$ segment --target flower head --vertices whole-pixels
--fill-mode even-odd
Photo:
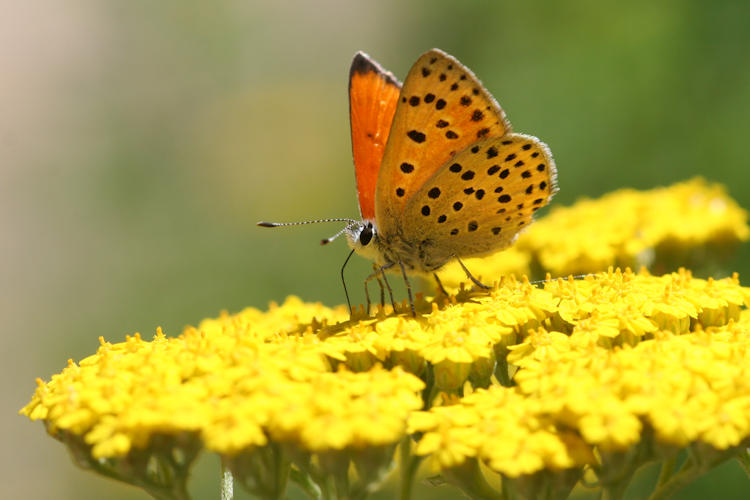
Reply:
[[[521,234],[513,247],[485,258],[465,261],[472,272],[490,281],[506,274],[529,274],[530,269],[538,267],[555,276],[598,272],[610,266],[638,268],[642,266],[661,272],[674,270],[681,266],[711,266],[706,257],[719,258],[729,249],[750,238],[750,228],[747,222],[747,212],[728,196],[722,186],[697,178],[667,187],[643,191],[621,189],[595,200],[583,199],[569,207],[554,206],[548,215],[537,221]],[[455,290],[465,278],[463,270],[456,262],[440,271],[443,284]]]

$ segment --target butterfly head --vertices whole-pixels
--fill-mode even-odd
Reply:
[[[349,225],[345,228],[345,232],[348,244],[356,253],[366,258],[377,261],[380,254],[377,243],[378,239],[377,230],[372,220],[362,220]]]

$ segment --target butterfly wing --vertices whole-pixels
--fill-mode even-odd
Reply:
[[[353,154],[361,218],[373,220],[375,216],[375,192],[378,173],[399,97],[401,85],[392,74],[386,71],[365,53],[359,51],[354,57],[350,71],[349,84],[350,118]]]
[[[401,231],[403,239],[418,246],[421,259],[426,268],[436,269],[454,257],[466,257],[499,250],[512,244],[520,231],[531,223],[533,213],[547,204],[556,190],[556,169],[549,148],[535,137],[512,133],[505,136],[481,140],[460,152],[443,165],[406,203]]]
[[[397,233],[407,200],[445,163],[455,154],[480,139],[503,136],[511,129],[501,108],[471,71],[451,56],[437,49],[433,49],[422,55],[412,67],[404,83],[393,121],[378,177],[375,199],[375,212],[379,233],[386,235]]]

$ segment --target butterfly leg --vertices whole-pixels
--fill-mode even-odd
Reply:
[[[364,287],[366,302],[366,306],[365,310],[367,315],[369,315],[370,311],[371,301],[369,293],[368,284],[374,275],[370,275],[365,279],[364,283]]]
[[[385,272],[386,269],[393,267],[394,263],[389,263],[389,264],[382,266],[380,269],[384,284],[388,291],[393,309],[395,314],[396,309],[396,305],[393,294],[392,290],[388,282]]]
[[[436,281],[440,294],[444,294],[442,295],[448,296],[448,293],[444,287],[437,273],[433,273],[433,275]]]
[[[456,258],[466,275],[474,284],[483,289],[491,289],[492,287],[485,285],[482,283],[472,275],[468,269],[458,257],[456,257]]]
[[[382,281],[379,276],[376,277],[380,290],[380,302],[381,308],[383,308],[385,304],[385,290],[384,285]],[[373,269],[377,272],[377,266],[373,265]]]
[[[401,269],[403,277],[407,290],[408,297],[411,310],[413,317],[416,317],[416,313],[412,293],[411,286],[407,276],[405,268],[402,262],[399,260],[399,265]]]
[[[392,291],[385,276],[385,270],[393,266],[395,264],[391,263],[381,267],[373,266],[374,272],[365,279],[364,286],[367,305],[366,309],[368,314],[369,314],[371,303],[368,287],[369,282],[376,278],[380,286],[381,306],[384,306],[385,299],[383,281],[381,281],[380,276],[382,275],[385,285],[389,293],[394,310],[395,312],[395,303]]]

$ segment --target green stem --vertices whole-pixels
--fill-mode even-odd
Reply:
[[[221,500],[233,500],[233,491],[234,481],[233,476],[231,472],[227,466],[224,460],[221,460],[221,485],[220,496]]]
[[[501,355],[497,355],[497,362],[495,372],[496,377],[502,386],[511,388],[512,384],[509,373],[509,368],[506,357],[507,351]]]
[[[91,460],[86,466],[104,476],[139,487],[157,500],[189,500],[190,496],[186,486],[187,473],[189,469],[189,465],[173,468],[168,465],[170,461],[161,454],[156,459],[158,464],[157,471],[160,480],[153,480],[146,472],[148,460],[148,454],[130,458],[136,473],[124,474],[118,471],[117,465],[104,465],[111,462]]]
[[[639,443],[624,452],[607,453],[602,452],[602,464],[595,468],[602,490],[602,500],[618,500],[622,498],[636,471],[646,463],[653,460],[652,441],[649,430],[644,429],[644,436]]]
[[[656,488],[648,500],[658,500],[671,497],[674,493],[688,484],[717,465],[725,461],[736,453],[736,449],[718,450],[713,449],[706,445],[693,444],[687,447],[688,456],[678,472],[662,483],[657,484]]]
[[[675,471],[676,461],[676,456],[674,456],[664,460],[662,464],[658,480],[657,481],[657,488],[665,484],[673,475]]]
[[[501,498],[506,500],[510,500],[515,498],[514,492],[509,480],[505,476],[501,476]]]
[[[289,474],[290,479],[303,489],[308,495],[315,500],[323,500],[324,497],[321,489],[312,479],[309,474],[303,472],[295,468],[291,468]]]
[[[351,490],[349,477],[348,470],[334,472],[334,479],[336,487],[337,497],[340,500],[351,500]]]
[[[290,463],[286,461],[281,447],[275,445],[273,448],[273,458],[274,464],[273,468],[274,478],[274,491],[276,498],[281,499],[285,498],[291,465]]]
[[[648,498],[648,500],[657,500],[671,497],[675,492],[687,484],[693,481],[701,473],[698,467],[690,466],[682,469],[662,484],[658,484],[655,490]]]
[[[331,475],[325,475],[322,480],[324,497],[325,500],[331,500],[334,498],[338,498],[338,495],[333,496],[336,491],[336,487],[334,479]]]
[[[748,477],[750,477],[750,449],[746,448],[737,456],[737,459],[740,463]]]
[[[400,452],[400,489],[399,500],[410,500],[412,494],[415,476],[417,470],[422,458],[411,453],[411,439],[408,435],[401,441]]]
[[[498,498],[505,500],[505,497],[501,495],[489,485],[481,471],[477,459],[467,459],[462,465],[449,469],[443,471],[443,476],[451,483],[457,486],[469,497],[476,500],[497,500]]]

